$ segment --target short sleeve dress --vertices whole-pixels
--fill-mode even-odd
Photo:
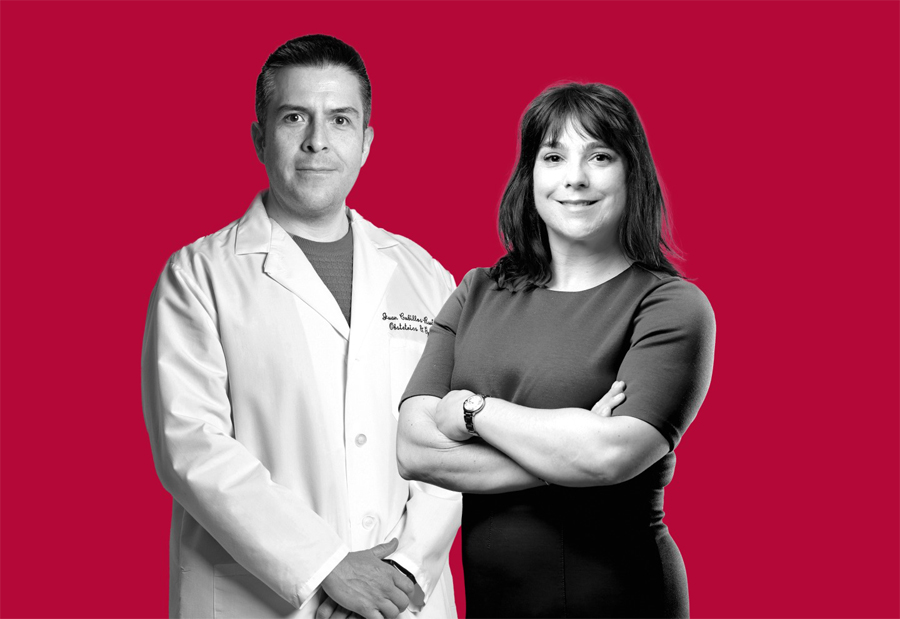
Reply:
[[[485,268],[470,271],[435,319],[421,359],[403,397],[426,395],[442,397],[451,390],[466,389],[542,410],[569,407],[591,408],[617,380],[625,380],[627,400],[612,413],[640,418],[655,427],[668,441],[671,451],[639,476],[618,485],[574,488],[553,485],[499,494],[463,494],[462,547],[468,617],[688,617],[687,582],[682,558],[663,521],[663,488],[671,481],[675,463],[674,449],[706,396],[712,372],[715,322],[709,302],[696,286],[680,278],[654,272],[634,263],[621,274],[594,288],[573,293],[543,289],[514,293],[498,289]]]

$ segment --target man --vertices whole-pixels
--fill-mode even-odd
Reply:
[[[173,254],[151,297],[142,358],[143,405],[158,475],[174,499],[170,546],[170,614],[188,617],[253,617],[276,616],[342,618],[354,613],[367,618],[395,617],[407,608],[422,617],[456,617],[447,556],[462,514],[459,495],[399,477],[395,453],[398,400],[422,351],[429,324],[455,286],[452,277],[418,245],[373,226],[344,204],[372,145],[371,86],[363,62],[354,49],[333,37],[313,35],[288,41],[267,59],[257,82],[257,122],[252,125],[253,142],[271,186],[256,197],[243,218]]]

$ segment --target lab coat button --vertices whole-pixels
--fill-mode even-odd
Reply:
[[[365,516],[362,521],[362,524],[365,529],[372,529],[375,524],[375,518],[371,516]]]
[[[363,434],[358,434],[355,439],[356,445],[361,447],[361,446],[365,445],[367,441],[367,437]]]

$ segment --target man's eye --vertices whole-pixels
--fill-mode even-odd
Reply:
[[[292,114],[288,114],[285,118],[286,122],[291,123],[296,123],[301,121],[302,119],[301,115],[296,113],[290,113]]]
[[[349,125],[349,121],[350,122],[348,118],[344,116],[339,116],[335,117],[334,121],[337,125],[342,126]]]

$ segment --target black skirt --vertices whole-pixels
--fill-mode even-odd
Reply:
[[[613,487],[575,488],[552,486],[495,495],[464,494],[462,550],[466,595],[466,613],[468,618],[531,617],[688,617],[687,581],[682,557],[662,520],[662,489],[649,490],[639,484],[625,483]]]

